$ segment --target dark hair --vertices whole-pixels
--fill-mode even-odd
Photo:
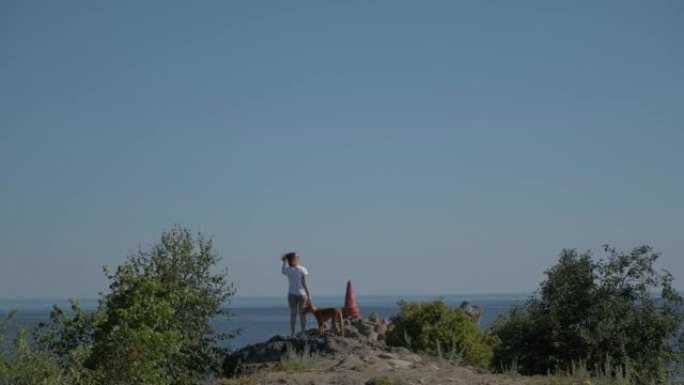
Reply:
[[[284,255],[285,260],[286,259],[287,259],[289,266],[293,266],[293,262],[295,258],[298,255],[294,252],[289,252]]]

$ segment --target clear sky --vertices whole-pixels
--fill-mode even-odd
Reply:
[[[0,298],[93,297],[107,286],[100,266],[120,264],[138,245],[149,245],[175,222],[212,236],[241,296],[283,295],[287,283],[279,272],[279,253],[296,249],[309,271],[313,295],[343,295],[347,279],[352,279],[357,294],[532,292],[563,247],[598,250],[605,242],[626,250],[646,242],[662,253],[658,266],[672,271],[677,289],[684,289],[684,4],[679,1],[313,1],[2,1],[0,8]]]

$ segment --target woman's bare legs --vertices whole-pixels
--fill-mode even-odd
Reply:
[[[300,322],[302,334],[304,334],[306,330],[306,313],[305,313],[303,308],[303,304],[300,304],[299,307]]]
[[[298,309],[297,307],[290,307],[290,321],[291,337],[295,337],[295,330],[296,320]]]

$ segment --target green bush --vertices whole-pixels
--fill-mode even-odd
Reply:
[[[39,349],[29,341],[26,328],[20,328],[11,342],[5,341],[6,329],[12,326],[12,322],[15,312],[11,311],[0,327],[0,343],[3,348],[0,357],[0,385],[94,385],[93,377],[90,372],[83,367],[82,362],[74,357],[73,364],[68,370],[64,370],[56,359],[46,352]]]
[[[210,319],[219,316],[230,318],[230,311],[224,306],[234,293],[232,285],[227,279],[227,271],[213,272],[220,259],[213,250],[211,241],[199,235],[195,237],[186,229],[176,226],[169,232],[162,234],[161,241],[148,250],[140,250],[112,273],[107,267],[104,271],[111,283],[109,292],[101,295],[98,308],[91,314],[84,313],[75,302],[69,313],[57,307],[53,309],[49,323],[42,324],[34,335],[39,346],[54,355],[64,371],[74,366],[76,357],[90,371],[98,384],[117,385],[137,384],[156,385],[174,384],[179,385],[196,383],[204,374],[218,371],[224,352],[216,347],[218,342],[233,335],[225,333],[216,334],[209,325]]]
[[[658,257],[649,246],[638,247],[626,254],[605,245],[607,259],[594,262],[590,253],[579,254],[574,250],[563,250],[558,263],[546,272],[548,278],[540,284],[539,297],[528,300],[524,305],[516,307],[493,323],[490,331],[502,341],[495,349],[494,366],[504,367],[514,362],[519,371],[526,374],[554,372],[568,370],[575,362],[586,362],[587,369],[594,372],[604,371],[608,362],[614,373],[628,373],[634,383],[666,383],[671,379],[671,370],[679,368],[684,358],[682,297],[672,288],[673,277],[666,271],[657,271],[653,266]]]
[[[465,364],[481,367],[488,367],[493,354],[492,348],[497,344],[497,338],[481,332],[476,323],[463,309],[449,307],[441,300],[421,303],[403,301],[399,303],[400,310],[398,314],[392,318],[392,327],[387,335],[386,340],[389,345],[406,347],[414,351],[430,355],[443,357],[447,355]]]

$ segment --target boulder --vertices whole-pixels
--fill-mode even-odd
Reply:
[[[340,369],[357,370],[361,370],[368,365],[362,361],[357,355],[353,354],[348,354],[338,362],[334,367]]]
[[[288,349],[293,349],[296,353],[300,354],[307,348],[309,352],[324,356],[333,356],[337,354],[341,348],[328,341],[327,336],[307,335],[297,338],[291,338],[280,336],[275,336],[267,341],[246,346],[239,350],[228,355],[223,362],[223,371],[226,376],[234,376],[238,374],[251,373],[278,362],[287,353]],[[312,329],[311,333],[316,332]]]
[[[387,333],[388,328],[387,324],[383,323],[379,323],[374,326],[374,330],[375,332],[378,336],[378,338],[383,339]]]
[[[378,323],[380,322],[380,318],[378,314],[376,312],[372,312],[368,317],[368,321],[372,323]]]
[[[368,340],[373,341],[377,341],[378,339],[378,335],[374,330],[370,330],[367,335]]]
[[[467,314],[479,324],[481,318],[482,312],[480,308],[476,305],[468,301],[463,301],[459,307],[459,308],[464,309]]]
[[[358,331],[361,335],[366,336],[368,336],[370,332],[374,330],[374,325],[367,321],[367,320],[361,318],[357,318],[352,324]]]
[[[361,337],[361,333],[359,332],[357,328],[351,325],[348,325],[344,327],[345,331],[345,337],[352,338],[357,338],[357,339]]]

